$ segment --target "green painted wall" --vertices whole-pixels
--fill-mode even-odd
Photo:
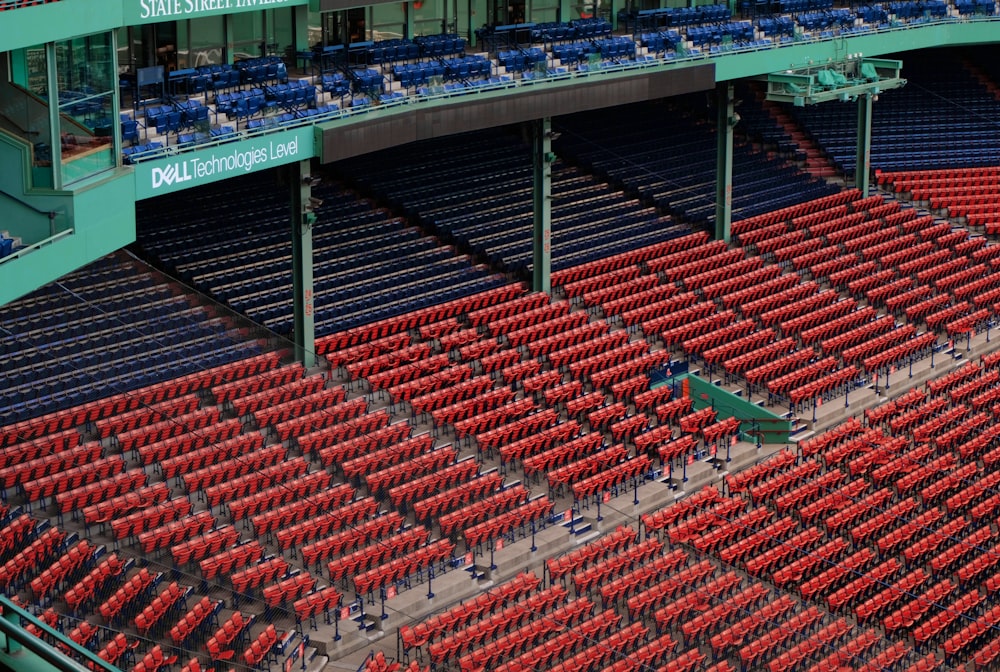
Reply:
[[[27,7],[0,14],[0,50],[12,50],[109,30],[123,25],[122,5],[134,0],[62,0],[57,2]]]
[[[694,410],[700,410],[710,406],[716,409],[719,418],[735,417],[741,420],[740,432],[753,432],[758,426],[764,443],[787,443],[791,426],[791,422],[773,413],[695,375],[684,373],[670,379],[680,385],[684,379],[689,381]],[[755,437],[746,436],[743,440],[754,441]]]
[[[0,261],[0,306],[20,297],[94,260],[135,242],[135,197],[133,176],[126,171],[113,177],[69,194],[52,193],[50,198],[58,198],[73,216],[74,232],[49,244],[43,244],[24,256]],[[6,212],[6,206],[0,212]]]
[[[134,25],[164,21],[189,19],[207,16],[273,9],[309,4],[309,0],[119,0],[121,4],[121,12],[126,25]]]

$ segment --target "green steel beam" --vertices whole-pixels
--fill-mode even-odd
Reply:
[[[855,173],[855,185],[866,197],[868,193],[871,168],[872,106],[873,96],[870,92],[858,97],[857,126],[857,141]]]
[[[533,173],[534,177],[533,196],[533,290],[547,293],[551,292],[551,166],[556,156],[551,152],[551,118],[544,118],[530,122],[533,150]]]
[[[716,87],[717,109],[717,165],[716,188],[715,239],[729,243],[731,236],[733,149],[733,128],[738,121],[735,112],[732,82],[719,82]]]
[[[291,225],[293,276],[293,298],[295,359],[308,368],[315,365],[315,327],[313,277],[313,246],[312,231],[316,218],[314,200],[311,195],[313,181],[310,160],[305,160],[290,164]]]

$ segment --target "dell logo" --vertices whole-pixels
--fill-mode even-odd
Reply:
[[[186,163],[182,162],[178,162],[162,168],[158,167],[152,168],[151,178],[152,180],[152,188],[156,189],[164,185],[168,186],[191,180],[192,176],[188,171]]]

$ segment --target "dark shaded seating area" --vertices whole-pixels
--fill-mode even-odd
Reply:
[[[705,97],[691,97],[582,114],[560,119],[558,126],[562,134],[556,145],[557,152],[613,185],[619,185],[683,221],[699,224],[714,222],[715,201],[716,150],[711,111],[705,109]],[[837,187],[813,178],[782,159],[755,150],[749,144],[734,145],[732,219],[746,218],[836,192]],[[630,119],[628,124],[620,123],[622,119]]]
[[[531,268],[532,205],[532,174],[530,150],[518,137],[500,131],[469,134],[417,144],[395,150],[391,153],[380,153],[336,164],[333,169],[394,207],[402,210],[425,228],[505,270],[524,273]],[[567,164],[555,163],[552,180],[552,269],[557,270],[668,239],[688,230],[637,199]],[[607,235],[610,230],[617,232],[613,239]]]
[[[995,56],[944,48],[933,53],[913,52],[896,55],[904,64],[905,87],[880,94],[873,104],[871,160],[872,169],[894,171],[996,165],[1000,152],[1000,129],[995,121],[1000,113],[1000,103],[995,94],[995,87],[980,67],[995,62]],[[856,104],[835,102],[802,108],[789,107],[802,126],[828,154],[838,168],[853,176],[856,159]]]

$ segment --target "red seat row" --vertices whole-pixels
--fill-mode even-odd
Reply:
[[[368,406],[365,397],[358,397],[353,399],[322,408],[307,414],[291,418],[273,425],[273,429],[279,441],[283,442],[317,430],[329,429],[334,437],[354,436],[356,431],[351,429],[352,425],[348,425],[348,421],[358,421],[367,414]]]
[[[606,609],[625,599],[627,605],[636,606],[651,594],[651,586],[663,581],[663,576],[675,574],[690,561],[690,556],[682,549],[676,548],[671,551],[657,555],[649,560],[635,566],[629,571],[615,578],[601,586],[601,599]],[[632,598],[643,593],[648,593],[644,597],[633,601]]]
[[[766,225],[778,222],[789,222],[794,224],[798,221],[798,226],[808,226],[810,222],[823,221],[825,217],[839,215],[826,212],[841,213],[842,209],[837,207],[860,198],[860,192],[854,189],[850,189],[826,196],[757,215],[753,217],[733,222],[731,231],[735,235],[739,235]]]
[[[433,412],[438,410],[483,394],[492,388],[494,383],[493,379],[487,375],[476,376],[459,381],[454,381],[450,384],[439,389],[429,391],[409,399],[413,415]],[[465,367],[464,371],[472,371]]]
[[[489,322],[487,326],[487,332],[494,337],[518,332],[548,322],[562,320],[570,311],[570,303],[566,301],[560,301],[553,303],[545,303],[535,308],[521,312],[513,313],[505,317]],[[516,347],[516,342],[510,342]]]
[[[190,493],[211,488],[249,474],[253,477],[253,472],[259,472],[271,467],[278,466],[282,473],[287,473],[290,477],[302,475],[308,467],[308,463],[303,457],[285,462],[288,450],[281,444],[272,444],[262,448],[242,454],[237,457],[218,462],[187,473],[182,476],[186,491]]]
[[[520,483],[500,490],[482,499],[469,503],[458,509],[444,514],[439,517],[438,521],[442,535],[450,537],[460,530],[504,513],[526,502],[529,494],[526,488]]]
[[[487,541],[494,540],[508,534],[512,534],[515,530],[535,521],[541,520],[551,514],[553,505],[547,496],[543,495],[520,506],[495,517],[466,529],[463,533],[467,549],[471,549]]]
[[[744,307],[743,314],[747,316],[758,315],[761,322],[766,326],[772,327],[832,304],[839,299],[839,294],[832,290],[819,290],[819,286],[813,281],[809,281],[771,297],[764,297],[748,307]]]
[[[666,270],[683,266],[687,266],[697,261],[722,254],[730,250],[723,241],[702,239],[694,244],[688,245],[669,254],[647,259],[646,267],[650,273],[657,274],[663,271],[669,273],[668,280],[672,282],[686,274],[678,275]]]
[[[404,521],[398,512],[389,512],[366,521],[306,545],[301,550],[303,563],[306,568],[312,567],[335,556],[339,556],[346,552],[353,552],[359,548],[384,537],[401,528]]]
[[[220,418],[220,412],[218,407],[213,406],[183,415],[142,426],[118,434],[116,438],[123,452],[127,450],[134,450],[146,445],[174,437],[178,435],[202,429],[218,422]]]
[[[642,524],[648,533],[657,532],[675,525],[706,507],[723,502],[723,497],[715,487],[706,486],[693,495],[650,513],[642,514],[641,519]],[[734,500],[727,500],[731,504]]]
[[[442,563],[451,557],[455,545],[447,539],[439,539],[405,554],[393,553],[393,559],[383,565],[369,569],[361,574],[355,576],[353,580],[356,592],[359,596],[379,590],[404,580],[416,573],[432,566],[436,563]]]
[[[676,284],[659,284],[658,276],[650,274],[640,276],[619,285],[613,285],[584,296],[584,301],[586,305],[593,307],[599,306],[605,319],[611,319],[617,315],[635,310],[643,306],[672,297],[680,291]]]
[[[467,622],[464,618],[457,622],[445,632],[441,632],[442,638],[432,637],[428,650],[431,661],[438,664],[454,659],[494,638],[500,630],[509,631],[517,629],[529,622],[533,617],[544,616],[565,603],[566,593],[565,589],[556,585],[526,597],[523,593],[514,596],[500,609],[504,602],[495,605],[497,610],[480,619]]]
[[[521,381],[522,389],[526,395],[532,395],[537,401],[537,396],[540,392],[548,405],[553,406],[558,403],[578,394],[581,386],[580,381],[570,381],[564,384],[562,373],[554,369],[547,371],[541,372],[525,378]],[[575,391],[574,395],[571,390]]]
[[[354,501],[339,508],[331,508],[339,503],[339,499],[323,501],[300,500],[290,503],[295,509],[282,511],[280,516],[268,518],[268,525],[258,525],[255,519],[255,529],[267,528],[267,533],[276,530],[276,536],[280,549],[285,550],[356,524],[374,514],[378,507],[372,497]],[[295,517],[281,521],[289,513]]]
[[[126,393],[122,393],[62,411],[58,411],[0,428],[0,446],[6,446],[78,427],[84,424],[125,412],[136,408],[218,385],[225,382],[241,378],[274,368],[279,365],[279,353],[273,352],[259,355],[159,383]]]
[[[280,556],[266,559],[262,562],[232,574],[230,578],[234,592],[238,594],[246,593],[250,589],[255,589],[263,585],[272,583],[280,576],[284,575],[288,569],[288,563]]]
[[[404,364],[392,369],[373,374],[367,378],[371,390],[385,390],[421,378],[448,368],[451,362],[449,355],[445,353],[441,353],[413,362]]]
[[[708,509],[701,508],[696,510],[695,515],[677,521],[667,527],[667,535],[673,543],[688,543],[697,538],[712,525],[728,520],[732,516],[741,512],[745,507],[745,501],[731,498],[726,498],[715,503]]]
[[[530,398],[524,398],[490,413],[470,419],[471,423],[462,423],[456,426],[456,434],[462,436],[473,425],[478,424],[483,428],[474,435],[480,452],[491,453],[493,449],[505,444],[510,445],[515,444],[531,436],[535,436],[560,422],[555,409],[547,408],[532,413],[536,407]]]
[[[670,362],[670,354],[664,349],[651,352],[647,352],[597,371],[590,374],[591,383],[596,387],[614,389],[615,385],[636,376],[646,376],[651,372]]]
[[[596,495],[610,489],[615,488],[631,479],[637,478],[644,475],[649,469],[651,465],[651,459],[646,455],[639,455],[572,484],[574,499],[579,500]]]
[[[515,602],[523,596],[535,590],[542,582],[531,572],[521,572],[509,581],[484,592],[480,592],[470,599],[460,603],[443,612],[431,616],[425,621],[410,626],[403,624],[398,630],[403,647],[406,651],[425,646],[428,642],[441,637],[450,632],[455,633],[488,614],[492,614],[503,605]],[[561,595],[560,601],[565,597],[566,591],[560,587],[554,586],[546,591]],[[530,608],[534,609],[539,606],[533,603]]]
[[[95,429],[100,439],[107,439],[108,437],[175,417],[189,414],[197,410],[199,403],[199,397],[194,393],[170,399],[148,406],[142,406],[122,414],[99,420],[95,424]]]
[[[408,502],[415,502],[443,489],[449,488],[472,479],[478,472],[479,467],[474,458],[468,457],[454,464],[401,484],[389,489],[389,499],[394,507],[401,508]]]
[[[480,335],[476,328],[466,328],[450,332],[441,336],[439,340],[440,347],[443,352],[450,352],[454,350],[458,350],[465,346],[475,343],[480,340]],[[410,361],[419,361],[422,357],[416,357]],[[541,310],[549,310],[547,306]]]
[[[690,590],[684,587],[685,592],[655,610],[652,615],[657,625],[658,631],[662,633],[669,631],[674,626],[688,619],[691,612],[705,613],[711,609],[713,600],[723,601],[728,599],[729,595],[741,582],[739,575],[733,571],[729,571],[722,574],[715,576],[701,587]]]
[[[809,271],[813,280],[818,282],[827,280],[834,275],[844,271],[848,271],[858,264],[858,255],[854,253],[848,253],[825,260],[810,266]]]
[[[198,536],[188,539],[183,542],[172,547],[171,552],[175,567],[180,568],[191,562],[199,562],[208,557],[219,553],[222,549],[232,547],[239,538],[239,533],[232,525],[226,525]]]
[[[0,448],[0,468],[6,468],[16,463],[33,460],[67,450],[81,444],[83,435],[74,427],[31,440]]]
[[[708,299],[720,299],[727,308],[740,304],[723,297],[737,296],[748,301],[762,297],[766,291],[786,288],[797,282],[798,278],[791,276],[781,277],[781,269],[776,266],[760,266],[759,260],[748,259],[735,265],[734,269],[725,271],[725,276],[716,282],[701,286],[701,292]],[[717,272],[712,272],[715,278],[721,275]],[[690,286],[686,279],[685,285]]]
[[[795,529],[796,523],[791,517],[787,515],[738,540],[719,551],[718,556],[728,564],[734,564],[740,562],[748,556],[760,554],[767,548],[784,540],[789,533]]]
[[[837,537],[817,547],[823,536],[818,527],[812,526],[794,535],[784,543],[765,550],[760,554],[747,558],[744,563],[744,568],[751,576],[762,576],[770,572],[771,582],[780,587],[788,586],[800,582],[823,563],[836,562],[848,549],[847,541]],[[799,556],[792,558],[795,553]]]
[[[639,267],[630,267],[625,269],[607,274],[600,279],[601,286],[595,286],[589,278],[582,281],[591,287],[580,296],[577,287],[571,285],[567,290],[567,296],[574,298],[582,296],[583,304],[589,308],[602,307],[605,318],[622,311],[608,308],[621,300],[626,299],[630,296],[642,294],[658,285],[659,279],[654,275],[639,275],[640,271]],[[670,292],[670,287],[664,290]]]
[[[239,398],[243,398],[263,391],[287,385],[302,378],[304,374],[304,368],[301,363],[294,363],[272,369],[241,379],[235,380],[212,387],[211,393],[217,404],[221,405]]]
[[[222,605],[222,601],[213,601],[207,596],[203,596],[195,606],[180,618],[170,631],[170,638],[176,646],[183,646],[194,632],[207,624],[211,624],[214,617]]]
[[[342,596],[334,587],[329,586],[307,594],[295,601],[293,607],[300,628],[303,621],[314,621],[317,615],[321,613],[326,614],[328,623],[330,612],[339,606]]]
[[[124,472],[125,462],[121,455],[111,455],[60,472],[22,483],[21,487],[27,502],[35,502],[55,495],[61,511],[69,511],[89,505],[97,501],[87,497],[86,501],[81,501],[81,487],[93,485],[95,490],[103,491],[102,482],[113,474],[118,475]],[[114,491],[107,496],[117,496],[122,492]],[[71,501],[78,506],[67,506]],[[92,490],[87,490],[86,494],[91,494]],[[142,484],[146,484],[144,478]]]
[[[676,325],[677,321],[673,315],[676,311],[688,309],[698,304],[703,304],[700,310],[702,316],[710,314],[710,310],[700,296],[694,292],[684,292],[675,296],[629,310],[621,314],[621,321],[626,328],[631,329],[637,325],[641,325],[643,333],[650,334],[659,333]]]
[[[250,521],[259,537],[309,518],[320,512],[343,505],[354,497],[354,489],[346,483],[342,483],[316,493],[307,499],[293,500],[274,509],[270,509],[251,517]]]
[[[603,320],[587,322],[575,328],[551,335],[545,338],[530,342],[526,344],[529,356],[533,358],[548,357],[554,368],[559,368],[560,364],[569,362],[559,361],[567,355],[555,354],[565,349],[580,345],[591,340],[601,338],[610,328],[607,322]],[[578,358],[582,356],[571,350],[571,354],[576,354]],[[582,351],[587,349],[581,346]]]
[[[134,619],[134,624],[138,633],[143,636],[149,635],[151,631],[161,626],[165,616],[183,603],[191,589],[180,586],[176,581],[171,583],[160,592]]]
[[[232,426],[237,430],[232,437],[206,444],[199,448],[193,444],[185,450],[182,440],[187,434],[168,441],[174,444],[170,449],[156,450],[157,455],[150,455],[151,459],[158,457],[162,460],[159,466],[164,478],[178,477],[202,469],[209,469],[214,465],[228,460],[237,459],[241,456],[261,449],[264,444],[264,436],[258,433],[239,434],[240,424],[239,420],[234,420],[234,424],[230,425],[229,421],[223,421],[226,426]],[[174,452],[174,447],[181,450],[172,456],[166,454]]]
[[[309,502],[295,501],[307,497],[318,502],[320,506],[336,506],[352,498],[355,490],[347,484],[338,484],[328,488],[330,476],[324,471],[317,471],[285,482],[232,501],[226,504],[233,522],[249,517],[263,535],[280,526],[281,521],[294,522],[315,512],[315,506]]]
[[[520,627],[486,643],[482,648],[476,649],[462,656],[458,661],[461,672],[475,672],[494,669],[501,659],[526,651],[557,632],[573,629],[588,618],[593,610],[594,604],[585,598],[581,598],[560,607],[546,617],[530,621]]]
[[[255,539],[245,543],[239,544],[212,556],[202,559],[199,563],[203,579],[210,582],[219,576],[228,576],[234,572],[260,560],[263,555],[263,548]]]
[[[210,511],[205,510],[192,515],[186,515],[163,525],[140,533],[138,539],[144,553],[150,553],[179,543],[195,535],[201,534],[213,528],[216,522]]]
[[[681,347],[687,354],[700,354],[718,347],[725,343],[730,343],[738,340],[757,330],[757,322],[750,319],[745,319],[722,325],[717,329],[701,334],[694,335],[681,341]]]
[[[335,424],[307,427],[303,428],[293,427],[289,429],[289,434],[292,430],[305,429],[306,433],[296,434],[296,441],[304,451],[319,453],[324,449],[359,438],[389,425],[391,420],[389,409],[384,408],[368,413],[363,413],[364,397],[359,397],[354,400],[342,404],[335,408],[349,411],[350,419],[340,420]]]
[[[772,517],[770,510],[763,506],[759,506],[733,518],[725,521],[693,538],[691,542],[699,551],[714,553],[721,545],[730,545],[738,539],[756,531],[762,525],[770,521]]]
[[[535,432],[500,447],[501,464],[513,463],[520,461],[524,462],[526,459],[569,441],[580,434],[581,429],[578,423],[573,419],[542,428]],[[488,439],[481,448],[491,449],[492,445]]]
[[[399,442],[340,463],[342,470],[346,479],[355,479],[427,453],[433,448],[434,440],[430,433],[425,432],[418,435],[407,438]]]
[[[651,273],[659,273],[667,282],[681,282],[687,290],[694,290],[757,268],[763,264],[763,260],[758,257],[747,258],[742,249],[730,249],[720,246],[720,252],[682,264],[677,265],[661,260],[653,260],[647,264]]]
[[[253,415],[258,427],[262,428],[276,425],[287,420],[332,407],[343,402],[346,398],[346,390],[341,386],[329,388],[323,388],[321,384],[318,390],[311,393],[306,393],[310,379],[305,379],[288,390],[287,398],[283,399],[279,397],[272,399],[257,410],[253,411]]]
[[[146,596],[149,590],[158,579],[158,575],[153,574],[144,566],[135,574],[130,577],[103,603],[99,606],[98,611],[109,625],[114,625],[123,611],[131,611],[133,607],[142,597]]]
[[[513,331],[507,332],[505,337],[510,348],[518,348],[533,341],[542,340],[580,327],[588,322],[588,316],[586,312],[578,311],[564,314],[558,317]]]
[[[205,498],[211,508],[219,504],[243,498],[279,484],[304,477],[309,464],[304,459],[300,458],[265,466],[266,462],[260,459],[271,456],[261,455],[262,451],[247,454],[244,459],[252,464],[257,463],[257,470],[208,487],[204,491]],[[330,478],[318,475],[327,472],[315,472],[315,480],[310,481],[315,489],[325,488]],[[274,453],[280,454],[281,450]]]
[[[627,450],[619,444],[592,453],[580,459],[563,465],[548,472],[547,478],[550,489],[559,489],[565,485],[578,482],[583,479],[588,478],[619,463],[627,457]]]
[[[134,536],[151,529],[159,527],[188,515],[191,511],[192,506],[190,500],[183,497],[168,500],[148,508],[136,511],[122,518],[112,520],[111,525],[116,540]]]
[[[472,367],[464,362],[442,368],[436,368],[424,376],[417,377],[387,388],[390,399],[395,403],[409,401],[417,397],[447,388],[473,377],[474,373]]]
[[[818,460],[810,459],[803,459],[799,464],[787,470],[782,470],[758,480],[747,488],[751,501],[757,504],[775,499],[803,481],[811,480],[817,477],[822,478],[825,485],[831,485],[839,482],[839,478],[830,482],[828,475],[817,476],[823,467]],[[839,473],[832,471],[828,474]],[[734,417],[729,420],[736,420]]]
[[[479,327],[517,313],[528,311],[548,303],[550,297],[542,292],[533,292],[518,296],[509,300],[492,304],[469,312],[466,316],[469,323],[474,327]]]
[[[731,310],[718,311],[717,306],[712,302],[705,301],[700,303],[694,303],[678,310],[662,312],[658,305],[651,319],[642,322],[641,327],[644,335],[649,339],[658,334],[665,346],[677,345],[684,341],[735,321],[738,316]]]
[[[456,455],[455,447],[448,445],[433,450],[398,464],[367,474],[365,478],[369,493],[376,495],[402,483],[425,475],[454,462]]]
[[[238,419],[229,419],[193,434],[186,434],[140,448],[140,458],[144,464],[157,464],[165,479],[176,477],[197,470],[224,460],[231,459],[261,448],[264,442],[264,436],[257,432],[241,434],[242,426]]]
[[[318,442],[307,441],[303,443],[304,437],[299,437],[298,442],[304,451],[316,453],[324,467],[338,465],[346,461],[404,440],[409,437],[413,426],[404,420],[390,425],[385,426],[336,444],[317,448]],[[317,438],[323,434],[314,434]]]
[[[256,668],[263,662],[269,659],[275,646],[278,642],[279,638],[274,625],[270,623],[251,643],[249,647],[245,650],[242,657],[244,662],[252,669]]]
[[[94,557],[95,547],[89,543],[86,539],[82,539],[57,559],[30,582],[30,586],[35,599],[41,603],[49,593],[60,585],[72,574],[78,571]],[[2,557],[7,557],[13,554],[14,549],[20,547],[24,537],[9,543],[5,536]],[[20,520],[30,521],[32,529],[34,524],[34,520],[25,515],[12,523],[4,532],[10,529]],[[26,533],[29,528],[24,528]]]
[[[628,333],[624,331],[606,333],[606,324],[602,329],[589,329],[593,334],[575,343],[565,341],[560,348],[547,352],[547,358],[554,370],[559,370],[591,357],[601,354],[625,345],[629,339]],[[529,349],[533,349],[529,344]]]
[[[274,584],[266,586],[262,589],[262,596],[267,605],[273,608],[290,602],[293,603],[307,593],[311,592],[315,586],[315,579],[306,571],[302,571],[279,581]]]
[[[380,353],[371,357],[346,363],[343,367],[352,381],[367,377],[380,372],[392,369],[404,364],[420,360],[429,356],[431,352],[431,344],[424,342],[418,342]],[[452,348],[445,347],[445,339],[453,335],[441,336],[442,347],[447,351]]]
[[[482,292],[431,306],[399,316],[388,318],[316,339],[316,350],[318,354],[344,349],[430,324],[508,301],[525,293],[525,289],[520,284],[510,283]]]
[[[435,426],[440,428],[446,425],[455,424],[467,419],[494,411],[498,408],[507,404],[513,400],[514,394],[508,386],[494,389],[487,388],[484,392],[472,397],[461,399],[450,405],[436,409],[431,413]]]

